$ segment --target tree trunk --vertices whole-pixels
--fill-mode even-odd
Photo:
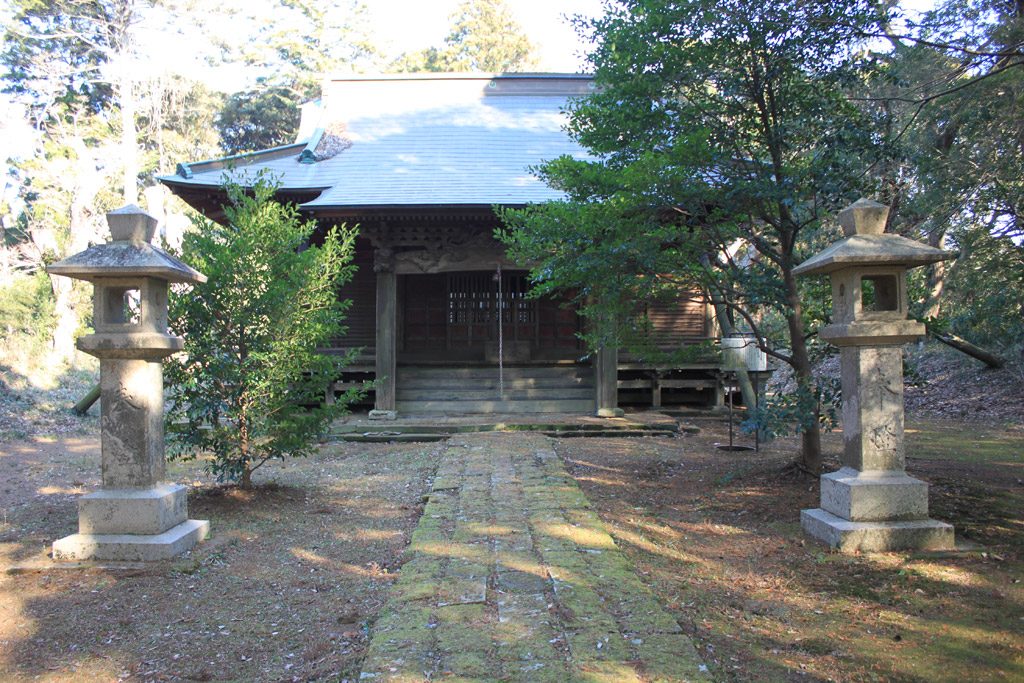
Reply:
[[[134,85],[130,70],[131,66],[126,55],[120,55],[118,82],[121,124],[120,151],[123,172],[122,180],[124,200],[125,204],[136,204],[138,200],[138,144],[136,126],[137,103],[135,98]]]
[[[252,471],[250,455],[249,428],[248,419],[243,405],[241,407],[238,425],[239,431],[239,452],[241,460],[243,464],[243,469],[239,481],[239,485],[242,489],[249,490],[253,488],[252,479]]]
[[[728,336],[734,333],[735,329],[721,294],[713,288],[708,288],[709,296],[722,337]],[[737,378],[744,406],[749,410],[753,410],[757,403],[757,398],[748,373],[745,368],[741,368],[737,371]],[[701,257],[701,262],[706,268],[711,269],[711,258],[706,254]]]
[[[90,218],[91,206],[103,182],[103,176],[98,172],[94,156],[87,148],[83,138],[76,133],[66,141],[77,155],[69,213],[69,240],[66,253],[78,253],[87,247],[94,232]],[[79,323],[79,313],[74,306],[74,284],[71,279],[61,276],[51,276],[50,280],[54,301],[54,312],[57,321],[52,335],[53,360],[59,364],[75,362],[75,336]],[[33,234],[34,241],[38,238]],[[41,245],[44,252],[45,245]]]
[[[77,415],[82,416],[86,415],[88,411],[95,402],[101,398],[101,388],[99,383],[96,383],[82,399],[73,406],[72,411]]]
[[[940,315],[941,309],[940,298],[942,294],[947,270],[946,261],[939,261],[931,265],[928,275],[927,290],[927,297],[922,317],[925,319],[936,318]],[[944,249],[946,240],[945,230],[937,229],[928,234],[928,244],[935,248]]]
[[[54,300],[54,312],[56,320],[51,339],[52,359],[56,364],[61,365],[72,362],[75,354],[75,334],[80,320],[73,304],[73,281],[64,276],[50,275],[49,279]]]
[[[815,384],[805,338],[803,323],[801,315],[802,307],[791,263],[787,260],[783,262],[782,271],[789,310],[786,318],[791,341],[791,363],[800,391],[813,391]],[[821,435],[820,430],[820,406],[815,402],[811,415],[801,435],[801,454],[798,463],[801,469],[812,475],[820,475],[822,468]]]
[[[963,353],[984,363],[988,367],[992,369],[999,369],[1005,367],[1005,361],[1001,358],[992,353],[987,351],[952,333],[940,333],[929,329],[928,333],[937,340]]]

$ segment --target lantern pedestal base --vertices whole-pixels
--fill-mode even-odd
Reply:
[[[108,561],[143,562],[169,559],[192,548],[209,535],[209,522],[205,520],[187,520],[162,533],[151,535],[125,534],[75,534],[53,542],[53,559],[61,561],[103,560]]]
[[[911,477],[902,471],[880,471],[860,472],[848,466],[838,471],[823,475],[820,480],[821,487],[820,508],[842,519],[858,522],[914,521],[928,519],[928,485],[924,481]]]
[[[932,519],[900,521],[852,522],[819,508],[801,510],[801,525],[807,534],[842,552],[883,552],[901,550],[946,550],[954,548],[954,526]]]
[[[158,535],[188,520],[187,501],[187,486],[165,483],[142,489],[112,489],[106,488],[81,496],[78,501],[79,511],[79,533],[95,535]]]

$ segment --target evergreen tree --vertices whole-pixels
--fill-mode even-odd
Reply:
[[[170,157],[193,156],[176,152],[186,135],[193,140],[191,148],[209,155],[211,98],[198,86],[164,78],[159,72],[142,80],[138,77],[141,54],[136,33],[147,12],[155,11],[157,3],[138,0],[55,0],[51,2],[13,1],[10,20],[4,30],[4,44],[0,59],[3,90],[24,107],[36,134],[33,155],[12,162],[18,195],[22,243],[15,246],[27,258],[29,270],[38,269],[49,259],[62,258],[106,237],[105,211],[138,200],[139,181],[159,170],[167,171]],[[74,336],[82,313],[77,285],[65,278],[53,277],[52,286],[56,324],[52,331],[56,365],[74,358]],[[147,134],[140,140],[140,129]]]
[[[418,52],[402,55],[392,65],[393,70],[403,72],[423,71],[434,72],[494,72],[525,71],[535,65],[534,47],[525,35],[504,0],[464,0],[451,16],[452,25],[442,47],[432,47]]]
[[[303,100],[303,94],[288,86],[260,86],[256,88],[232,94],[227,99],[216,121],[222,149],[226,154],[237,154],[265,149],[293,142],[300,122],[300,106]]]
[[[1024,350],[1024,297],[1021,293],[1024,274],[1024,182],[1021,175],[1024,159],[1024,3],[995,0],[949,0],[916,18],[906,18],[897,6],[888,8],[880,28],[869,36],[886,40],[891,49],[876,57],[882,67],[864,99],[866,106],[884,110],[891,123],[890,135],[898,152],[883,173],[882,188],[897,220],[896,228],[937,246],[948,246],[961,252],[955,262],[932,265],[918,313],[929,320],[929,330],[948,329],[1013,356]]]
[[[322,80],[336,72],[374,68],[380,63],[380,54],[371,39],[366,5],[358,0],[325,3],[306,0],[280,0],[260,7],[265,12],[274,12],[275,20],[271,23],[261,18],[261,27],[250,43],[241,47],[241,59],[260,75],[253,86],[228,96],[216,123],[223,150],[229,154],[249,152],[294,142],[300,119],[299,105],[318,96]]]
[[[780,0],[752,3],[741,0],[619,0],[590,25],[597,43],[590,58],[597,86],[593,94],[570,106],[570,133],[597,158],[589,162],[563,157],[540,167],[540,177],[569,195],[566,201],[504,213],[509,229],[503,235],[517,260],[539,264],[531,272],[541,288],[575,290],[591,318],[605,323],[595,328],[614,343],[621,341],[623,327],[634,323],[629,306],[668,288],[696,284],[709,290],[725,308],[765,338],[774,331],[762,327],[757,311],[774,311],[781,333],[765,347],[768,353],[792,367],[799,384],[795,415],[802,438],[801,468],[817,474],[821,467],[819,393],[814,377],[807,333],[810,314],[792,270],[812,250],[822,222],[868,189],[865,177],[875,156],[871,123],[850,100],[849,89],[861,74],[861,35],[876,19],[869,2]]]
[[[212,454],[210,467],[220,480],[239,482],[242,487],[252,487],[252,472],[272,459],[310,454],[331,420],[343,412],[357,392],[351,392],[333,404],[323,403],[326,392],[347,360],[317,351],[329,338],[342,332],[341,323],[348,302],[337,299],[338,288],[351,277],[354,230],[330,229],[321,246],[309,246],[315,223],[301,221],[295,207],[273,201],[275,186],[260,178],[249,191],[229,186],[224,225],[199,219],[196,230],[186,235],[181,258],[207,276],[208,281],[170,297],[170,328],[185,338],[185,350],[165,364],[165,377],[173,398],[167,420],[171,457],[193,458],[201,454]]]
[[[122,196],[125,203],[136,203],[138,194],[139,155],[135,115],[138,108],[135,70],[135,26],[139,23],[143,7],[150,4],[135,0],[55,0],[48,2],[16,0],[14,16],[4,35],[5,48],[0,58],[5,68],[5,91],[18,95],[33,108],[35,124],[41,128],[64,115],[68,109],[106,115],[112,109],[118,113],[118,125]]]

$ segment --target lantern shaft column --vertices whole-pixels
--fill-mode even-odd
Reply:
[[[847,346],[840,349],[842,394],[844,401],[842,410],[844,442],[843,465],[862,471],[875,470],[903,470],[905,466],[904,441],[904,418],[902,349],[897,346],[865,347],[860,346]]]
[[[841,348],[844,450],[841,469],[821,477],[821,510],[845,521],[862,523],[928,521],[928,488],[926,483],[905,474],[902,351],[899,346],[846,346]],[[930,532],[930,525],[916,531],[918,536]],[[822,517],[811,514],[810,520],[819,521]],[[905,537],[910,531],[903,529],[898,532]],[[883,537],[892,543],[892,533]]]
[[[165,473],[163,413],[163,388],[162,365],[160,361],[121,359],[101,359],[101,394],[104,399],[101,403],[101,430],[106,437],[101,441],[103,488],[134,488],[151,486],[163,480]]]

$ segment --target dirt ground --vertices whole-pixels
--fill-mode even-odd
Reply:
[[[696,420],[702,431],[675,439],[580,439],[559,441],[555,447],[639,572],[689,633],[717,679],[729,681],[969,681],[1024,680],[1024,524],[1024,428],[948,422],[911,422],[908,426],[909,473],[931,482],[932,516],[953,523],[964,542],[977,544],[972,551],[941,554],[894,553],[848,556],[832,553],[803,536],[799,526],[799,509],[818,506],[817,481],[781,472],[796,448],[793,439],[779,440],[758,453],[727,453],[714,448],[728,439],[721,421]],[[842,435],[826,435],[829,469],[837,468]]]
[[[131,570],[55,569],[0,576],[0,681],[262,681],[353,680],[358,677],[369,630],[393,580],[436,464],[436,444],[338,446],[327,446],[318,457],[270,466],[259,474],[264,486],[253,494],[214,486],[197,463],[172,465],[171,476],[195,485],[190,500],[190,516],[211,521],[213,538],[182,559]],[[0,567],[42,561],[51,540],[76,531],[75,496],[99,485],[98,446],[95,436],[0,443]]]
[[[909,472],[931,481],[932,516],[951,522],[974,550],[948,554],[838,556],[806,539],[799,528],[799,509],[817,506],[817,481],[780,473],[795,451],[793,439],[778,440],[757,453],[726,453],[713,447],[728,440],[721,420],[685,418],[702,431],[673,438],[585,438],[554,440],[555,447],[640,575],[694,640],[715,679],[726,681],[1024,681],[1024,426],[952,420],[912,420],[908,426]],[[45,570],[0,576],[0,681],[350,681],[358,678],[369,632],[395,578],[443,444],[335,444],[312,459],[273,464],[257,478],[265,484],[255,495],[216,487],[197,463],[172,465],[171,475],[196,487],[190,502],[192,517],[211,519],[214,537],[182,560],[126,570]],[[86,423],[84,436],[34,437],[0,444],[0,567],[44,561],[51,540],[76,531],[75,496],[98,485],[98,448],[94,430]],[[833,433],[825,437],[833,468],[842,436]]]

